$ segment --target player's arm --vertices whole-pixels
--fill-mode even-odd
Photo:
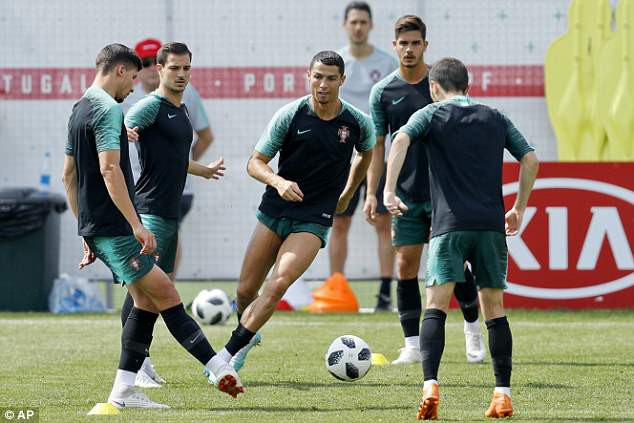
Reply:
[[[158,114],[160,107],[160,100],[152,95],[148,95],[136,103],[130,108],[125,117],[125,125],[129,142],[137,142],[139,138],[139,132],[145,129],[154,123]]]
[[[224,176],[224,172],[226,168],[224,164],[224,160],[222,157],[217,160],[208,164],[206,166],[193,160],[189,161],[188,169],[188,173],[193,175],[202,177],[206,179],[212,179],[217,180]]]
[[[146,254],[152,253],[156,247],[156,241],[153,234],[142,225],[131,200],[123,173],[120,166],[120,133],[123,122],[123,115],[119,105],[112,105],[97,115],[93,123],[95,135],[95,140],[101,174],[110,197],[115,205],[133,229],[134,235],[142,245],[141,253]]]
[[[197,138],[192,145],[191,150],[191,158],[196,161],[200,160],[203,155],[214,141],[214,138],[206,111],[203,105],[201,97],[195,88],[190,83],[184,93],[183,101],[186,105],[189,118],[193,128],[197,135]]]
[[[372,159],[373,149],[363,151],[358,151],[353,160],[348,178],[344,189],[339,198],[335,213],[341,213],[347,209],[350,201],[359,186],[365,178]]]
[[[301,202],[304,196],[298,184],[294,181],[290,181],[283,178],[276,174],[268,164],[282,147],[294,115],[301,103],[300,101],[296,101],[283,107],[274,115],[269,124],[257,143],[254,151],[249,159],[247,166],[247,171],[249,175],[259,181],[276,189],[281,198],[287,201],[297,202]]]
[[[396,184],[405,160],[405,158],[411,142],[410,136],[404,132],[399,132],[393,140],[391,146],[387,164],[386,182],[384,190],[384,204],[390,213],[397,216],[401,216],[403,211],[407,210],[405,204],[395,195]]]
[[[152,253],[156,247],[156,241],[153,234],[143,226],[137,214],[128,192],[126,182],[122,171],[119,165],[120,159],[120,150],[107,150],[98,153],[100,170],[110,197],[115,205],[133,229],[134,236],[142,243],[143,247],[140,253],[147,254]]]
[[[507,117],[503,115],[506,123],[506,141],[505,148],[520,162],[519,183],[519,189],[513,207],[506,213],[505,218],[506,234],[510,236],[518,234],[526,207],[538,173],[539,167],[539,162],[533,148]]]
[[[213,142],[214,140],[213,134],[210,127],[208,127],[196,132],[197,138],[191,148],[191,153],[192,159],[198,161],[203,155]]]
[[[359,139],[355,145],[356,154],[353,160],[346,184],[343,191],[340,195],[335,212],[340,214],[347,209],[349,203],[360,184],[366,178],[368,169],[372,160],[372,152],[376,144],[376,138],[374,126],[369,116],[357,111],[355,114],[359,124],[360,132]]]
[[[367,174],[367,184],[365,204],[363,209],[366,219],[369,223],[373,224],[375,220],[377,204],[376,191],[384,169],[385,159],[385,135],[388,131],[387,117],[381,102],[381,99],[385,85],[382,81],[372,87],[369,100],[369,107],[376,136],[376,144],[373,151],[372,161]]]
[[[407,210],[406,206],[395,193],[397,181],[406,157],[407,152],[412,140],[420,140],[428,132],[432,118],[439,105],[438,103],[432,103],[417,111],[409,118],[408,122],[395,133],[396,135],[393,139],[388,160],[386,183],[384,191],[384,204],[390,213],[397,216],[401,216]]]
[[[280,197],[287,201],[298,202],[302,201],[304,196],[297,183],[283,178],[276,174],[268,164],[272,158],[256,150],[252,154],[247,165],[247,171],[250,176],[264,184],[271,186],[277,190]]]
[[[62,182],[65,188],[67,198],[72,212],[76,218],[78,217],[77,194],[78,177],[74,157],[70,155],[65,155],[63,167]]]
[[[377,188],[384,169],[385,155],[385,135],[376,136],[376,144],[372,152],[372,159],[367,174],[367,181],[366,198],[364,208],[365,215],[368,222],[373,223],[376,217],[377,202],[376,193]]]
[[[75,217],[78,218],[77,190],[78,180],[77,170],[74,158],[73,148],[69,138],[66,145],[63,169],[62,180],[71,210]],[[78,266],[80,269],[91,264],[96,260],[96,256],[84,239],[82,239],[83,247],[83,256]]]

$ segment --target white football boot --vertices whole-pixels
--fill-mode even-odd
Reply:
[[[141,367],[137,373],[135,381],[135,386],[143,388],[159,388],[163,386],[166,382],[156,371],[152,362],[149,357],[146,357]]]
[[[485,347],[484,338],[481,331],[478,330],[477,332],[469,329],[466,320],[465,322],[464,331],[465,337],[466,351],[467,363],[482,363],[484,359],[485,355]]]
[[[119,410],[125,408],[138,408],[161,409],[170,409],[168,405],[155,402],[149,399],[147,395],[142,392],[137,391],[131,386],[127,386],[114,396],[112,395],[108,398],[108,402]]]
[[[417,363],[422,363],[422,355],[420,349],[415,347],[404,347],[399,350],[400,354],[398,358],[390,363],[394,365]]]

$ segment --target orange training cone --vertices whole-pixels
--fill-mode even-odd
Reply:
[[[321,287],[312,292],[314,300],[307,310],[313,313],[326,313],[349,312],[358,312],[359,306],[357,299],[354,293],[343,274],[339,273],[333,273]]]

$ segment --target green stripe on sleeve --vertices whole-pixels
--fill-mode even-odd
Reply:
[[[412,142],[415,140],[420,139],[429,131],[431,121],[435,111],[444,103],[432,103],[419,110],[412,114],[406,124],[395,132],[394,136],[398,133],[403,133],[407,134]]]
[[[385,88],[393,79],[393,75],[389,75],[389,76],[380,81],[372,87],[371,94],[370,93],[369,107],[375,130],[377,136],[382,136],[388,134],[388,120],[384,108],[382,107],[381,98]]]
[[[255,150],[264,155],[271,158],[275,156],[282,146],[288,130],[293,119],[300,107],[308,101],[308,95],[284,106],[277,111],[269,123],[266,129],[260,138],[256,145]]]
[[[530,145],[529,145],[525,138],[510,120],[510,119],[500,112],[506,123],[506,136],[505,147],[519,162],[523,156],[530,152],[536,150]]]
[[[65,155],[70,156],[74,156],[74,150],[73,145],[70,138],[70,119],[69,121],[69,128],[68,128],[66,141],[65,148]]]
[[[133,128],[137,127],[141,130],[145,129],[154,123],[159,111],[161,102],[161,98],[157,95],[153,93],[150,93],[132,106],[125,117],[125,124],[127,128]]]

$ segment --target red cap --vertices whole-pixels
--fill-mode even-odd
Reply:
[[[156,57],[159,50],[161,46],[161,42],[156,39],[150,38],[141,41],[135,45],[135,50],[138,56],[142,59],[150,57]]]

